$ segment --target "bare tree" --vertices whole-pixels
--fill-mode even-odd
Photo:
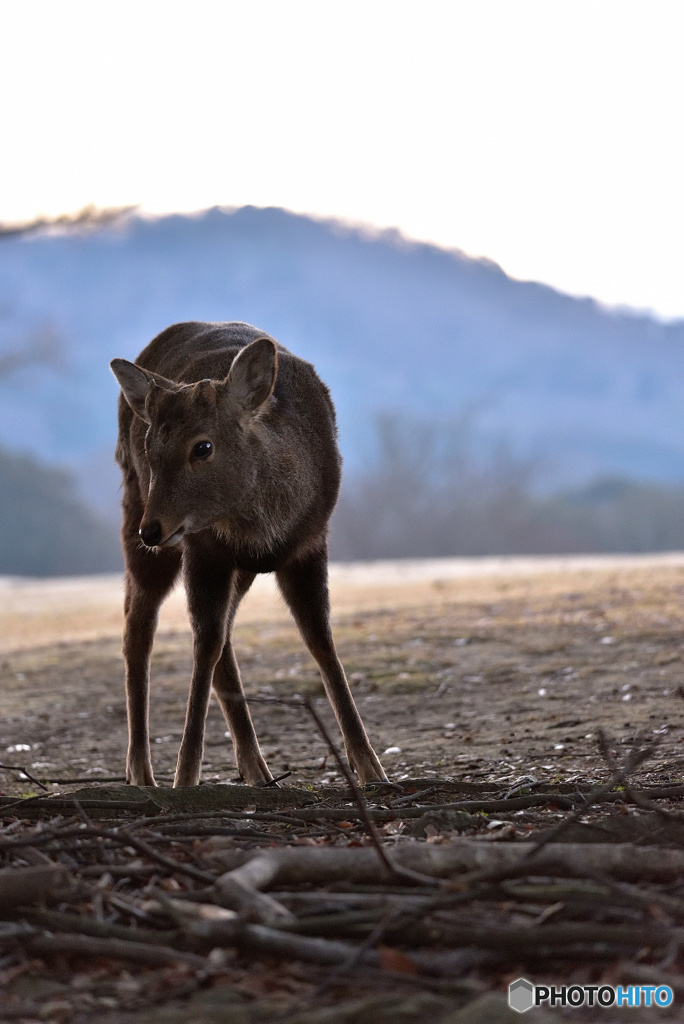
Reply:
[[[0,222],[0,239],[35,233],[48,229],[79,229],[91,230],[98,229],[111,224],[121,219],[135,210],[137,206],[99,208],[91,204],[72,214],[64,214],[54,218],[40,217],[33,220],[14,224]]]
[[[377,422],[377,456],[372,466],[346,482],[334,520],[331,544],[332,556],[340,559],[371,558],[430,557],[576,550],[580,540],[569,524],[559,524],[532,495],[532,485],[538,468],[534,461],[517,456],[503,442],[488,453],[477,454],[469,415],[442,422],[421,421],[398,414],[383,415]]]

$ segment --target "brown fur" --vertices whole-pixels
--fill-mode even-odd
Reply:
[[[239,772],[251,786],[273,778],[260,752],[230,639],[235,612],[257,573],[272,571],[321,674],[345,742],[348,757],[363,783],[386,777],[369,742],[335,650],[330,626],[327,569],[327,528],[339,491],[341,462],[337,446],[334,408],[328,391],[311,366],[249,324],[192,322],[174,325],[157,336],[133,363],[116,358],[111,367],[120,383],[118,459],[124,482],[122,540],[126,564],[124,651],[129,732],[127,779],[137,785],[154,785],[149,742],[149,661],[159,608],[182,568],[194,639],[194,668],[174,785],[197,785],[200,776],[206,715],[212,682],[231,732]]]

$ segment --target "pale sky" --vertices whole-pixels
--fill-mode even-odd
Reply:
[[[684,316],[684,4],[679,0],[342,0],[162,0],[0,0],[0,220],[11,222],[96,206],[138,205],[151,212],[193,210],[213,206],[267,205],[398,229],[407,236],[493,259],[514,277],[543,281],[575,294],[656,311],[663,316]]]

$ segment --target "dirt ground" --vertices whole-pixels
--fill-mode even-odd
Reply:
[[[620,754],[646,739],[659,742],[655,755],[639,772],[638,779],[652,783],[681,781],[684,758],[680,737],[684,723],[682,608],[684,601],[684,555],[642,557],[451,560],[333,567],[331,575],[335,638],[366,728],[391,780],[441,778],[512,785],[530,775],[539,782],[605,781],[606,770],[597,750],[596,729],[603,728]],[[0,762],[23,766],[37,778],[92,780],[122,776],[126,744],[126,726],[120,650],[122,585],[117,577],[46,581],[0,579]],[[234,639],[246,689],[250,696],[311,695],[334,726],[316,669],[269,578],[257,582],[239,613]],[[163,611],[153,657],[152,714],[153,758],[158,781],[170,783],[181,737],[192,650],[181,591],[171,597]],[[318,786],[341,781],[321,739],[302,710],[257,701],[251,708],[264,754],[274,774],[292,772],[287,785]],[[208,718],[203,781],[236,780],[232,749],[218,705],[212,701]],[[1,772],[0,788],[6,795],[34,794],[38,789],[15,771]]]
[[[261,743],[273,774],[291,773],[281,790],[234,789],[244,821],[207,826],[155,815],[142,861],[107,825],[106,792],[123,807],[136,789],[92,784],[121,779],[127,742],[121,651],[122,585],[117,577],[47,581],[0,579],[0,793],[12,798],[59,793],[78,798],[8,805],[3,834],[6,866],[31,872],[66,864],[78,887],[63,905],[60,898],[3,915],[4,929],[35,927],[37,945],[14,949],[7,930],[0,964],[0,1021],[123,1024],[254,1023],[279,1019],[292,1024],[377,1024],[439,1020],[441,1024],[504,1024],[516,1016],[506,1003],[507,984],[521,975],[545,985],[550,977],[578,984],[654,980],[684,992],[684,970],[669,935],[682,930],[680,885],[590,889],[596,879],[515,878],[489,892],[452,890],[464,906],[435,910],[425,934],[409,943],[412,956],[455,955],[445,975],[413,978],[414,964],[403,956],[405,925],[392,932],[389,908],[425,892],[363,885],[337,894],[345,906],[333,923],[358,945],[345,970],[331,970],[296,956],[252,955],[219,942],[221,961],[205,972],[214,952],[182,964],[167,919],[149,915],[148,894],[183,893],[216,874],[202,837],[234,848],[266,842],[267,848],[362,847],[368,840],[334,760],[303,705],[279,704],[276,698],[307,694],[338,736],[318,675],[270,579],[259,579],[237,618],[236,647]],[[680,783],[684,758],[679,739],[684,722],[682,617],[684,554],[652,557],[452,560],[336,566],[331,570],[333,621],[338,647],[372,742],[392,781],[419,780],[372,798],[383,844],[394,850],[447,849],[452,842],[492,848],[538,839],[569,815],[562,793],[577,794],[612,775],[597,747],[602,729],[621,766],[629,750],[656,745],[650,757],[629,779],[641,788]],[[181,735],[191,666],[191,640],[181,591],[164,607],[153,658],[152,711],[153,756],[158,783],[170,785]],[[638,848],[658,863],[661,849],[675,854],[682,846],[682,814],[607,802],[564,824],[566,843],[622,844],[631,859]],[[520,949],[491,964],[469,948],[474,927],[499,939],[508,927],[550,942],[554,922],[569,935],[599,935],[550,959]],[[210,704],[202,782],[237,781],[232,749],[218,706]],[[338,890],[313,890],[308,883],[288,897],[300,903],[297,926],[326,936],[331,922],[307,913],[307,899],[326,909]],[[255,808],[282,800],[299,809],[292,821],[251,818]],[[177,797],[211,801],[227,788],[155,791],[159,806]],[[358,934],[353,900],[388,900]],[[386,959],[374,974],[358,970],[358,957],[375,944]],[[144,961],[145,930],[168,956],[159,970]],[[127,955],[91,946],[101,932],[106,942],[135,939]],[[609,1019],[662,1020],[660,1007]],[[560,1014],[587,1021],[609,1018],[597,1008]],[[443,810],[475,796],[482,813]],[[322,819],[304,820],[310,801],[323,803]],[[528,1019],[541,1024],[557,1017],[534,1009]],[[74,828],[89,831],[60,846],[60,837]],[[30,820],[33,813],[50,815],[50,826]],[[436,810],[406,806],[430,798]],[[164,849],[173,857],[159,875]],[[421,920],[404,911],[413,929]]]

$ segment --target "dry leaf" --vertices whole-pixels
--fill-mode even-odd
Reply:
[[[414,975],[418,973],[418,969],[415,963],[408,957],[400,951],[383,945],[379,945],[378,950],[382,967],[386,970]]]

